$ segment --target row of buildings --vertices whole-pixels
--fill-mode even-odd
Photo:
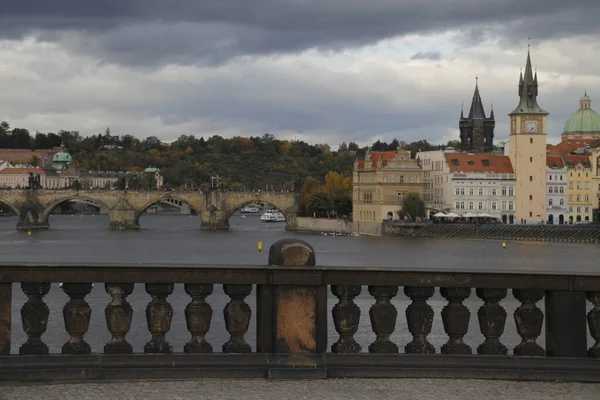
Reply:
[[[103,171],[92,171],[72,167],[72,156],[61,146],[60,151],[53,153],[51,160],[51,165],[34,166],[17,164],[13,165],[8,161],[0,161],[0,188],[28,188],[30,176],[39,176],[40,187],[46,189],[63,189],[70,188],[93,189],[113,189],[120,178],[124,178],[126,186],[131,177],[139,174],[132,174],[125,172]],[[144,172],[153,176],[156,188],[161,188],[163,184],[163,178],[157,168],[147,168]]]
[[[422,195],[431,213],[440,212],[482,216],[509,224],[575,224],[595,221],[600,207],[600,116],[593,110],[587,93],[580,99],[579,108],[566,122],[560,143],[555,146],[546,144],[548,113],[537,104],[538,80],[531,67],[531,58],[528,52],[525,70],[519,77],[519,104],[509,115],[510,121],[509,143],[493,146],[495,120],[493,110],[488,117],[485,113],[477,82],[468,116],[461,111],[459,122],[460,136],[460,150],[450,149],[418,152],[413,159],[408,151],[401,150],[386,152],[367,152],[364,160],[357,160],[354,165],[353,188],[353,217],[356,230],[361,233],[376,233],[383,220],[395,220],[399,218],[400,202],[407,192],[416,192]]]

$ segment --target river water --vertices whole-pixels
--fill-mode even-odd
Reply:
[[[16,217],[0,217],[0,253],[2,262],[101,262],[120,263],[245,264],[266,265],[269,246],[281,238],[296,237],[306,240],[315,248],[318,265],[372,266],[401,268],[448,269],[515,270],[536,272],[549,271],[597,274],[600,246],[593,244],[510,242],[504,250],[500,241],[334,236],[285,232],[283,224],[260,222],[256,216],[232,215],[229,232],[207,232],[199,230],[199,216],[145,215],[140,219],[141,229],[137,231],[114,232],[108,230],[108,217],[100,215],[53,215],[50,220],[51,230],[36,232],[31,236],[15,230]],[[94,352],[102,352],[103,346],[110,338],[104,319],[104,307],[111,301],[102,284],[96,284],[86,299],[92,308],[92,318],[86,339]],[[55,283],[45,299],[51,311],[47,332],[42,339],[49,345],[51,353],[59,353],[62,345],[68,338],[64,328],[62,308],[69,299]],[[142,285],[136,285],[135,291],[128,299],[134,310],[132,325],[128,338],[136,352],[142,352],[144,343],[150,339],[145,320],[145,308],[150,299]],[[190,298],[183,290],[183,285],[178,284],[168,300],[174,308],[172,328],[167,337],[177,353],[190,338],[185,325],[184,309]],[[229,339],[223,321],[222,310],[228,300],[220,285],[215,285],[215,291],[207,300],[213,308],[212,326],[207,338],[216,351],[221,351],[221,345]],[[355,337],[365,350],[375,337],[370,327],[368,310],[374,300],[363,286],[363,292],[356,300],[362,311],[360,328]],[[398,319],[392,339],[402,349],[411,337],[406,327],[405,309],[411,301],[401,291],[391,302],[398,308]],[[18,353],[18,348],[27,339],[21,328],[20,310],[26,299],[16,283],[13,290],[13,334],[12,353]],[[446,302],[437,291],[429,302],[436,314],[430,341],[438,349],[448,339],[443,330],[440,313]],[[502,340],[510,349],[521,342],[514,327],[513,312],[519,304],[510,293],[502,303],[508,314],[507,325]],[[473,293],[465,303],[472,312],[469,332],[464,340],[474,348],[484,340],[479,330],[476,312],[482,303]],[[255,321],[254,316],[245,339],[255,348]],[[338,338],[329,315],[329,345]],[[254,292],[246,300],[255,313]],[[330,294],[327,305],[331,309],[338,300]],[[264,252],[258,253],[257,244],[261,240],[264,244]],[[543,332],[539,342],[544,345]],[[537,304],[543,310],[543,301]]]

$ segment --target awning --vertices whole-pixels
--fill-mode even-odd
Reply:
[[[442,212],[439,212],[435,214],[432,216],[438,218],[444,217],[448,216]]]
[[[451,218],[457,218],[461,217],[457,214],[453,212],[452,212],[448,214],[447,213],[446,217]]]

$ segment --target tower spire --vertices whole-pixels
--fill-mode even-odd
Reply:
[[[510,114],[547,114],[537,103],[538,86],[537,77],[537,70],[534,76],[532,66],[530,50],[530,46],[528,44],[528,50],[524,74],[522,71],[519,80],[519,91],[520,101],[518,107]]]
[[[485,119],[485,113],[480,95],[478,87],[478,76],[476,76],[476,84],[471,105],[468,118],[471,119]]]

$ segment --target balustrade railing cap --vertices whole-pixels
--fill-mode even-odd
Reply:
[[[315,252],[313,247],[308,243],[299,239],[288,239],[282,239],[270,246],[268,264],[274,266],[294,266],[313,267],[316,265]]]

